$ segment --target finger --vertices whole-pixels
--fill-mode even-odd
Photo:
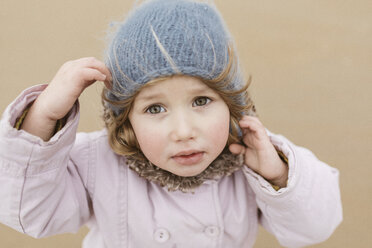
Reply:
[[[249,134],[252,135],[252,134],[256,134],[256,133],[258,130],[258,126],[256,124],[249,121],[241,121],[240,120],[239,125],[243,132],[243,136],[245,136]]]
[[[252,116],[244,115],[241,119],[240,121],[244,121],[256,123],[256,124],[264,126],[260,120],[260,119],[254,116]]]
[[[256,146],[257,142],[259,142],[266,139],[265,134],[265,130],[257,123],[250,121],[241,121],[240,124],[241,128],[243,131],[243,135],[242,140],[245,145],[250,148],[252,148]]]
[[[266,129],[260,124],[252,122],[250,122],[247,129],[243,129],[245,132],[242,139],[243,142],[248,148],[253,149],[261,149],[271,143],[269,138],[266,132]],[[244,126],[244,123],[241,124]]]
[[[81,75],[85,83],[85,87],[86,87],[93,83],[97,81],[102,81],[104,82],[106,80],[107,76],[99,71],[100,70],[89,68],[85,68],[81,70]]]
[[[266,133],[266,128],[258,118],[253,116],[243,116],[243,117],[239,122],[240,126],[243,128],[250,128],[251,131],[256,132],[260,132],[261,136],[265,131]]]
[[[243,129],[243,133],[246,134],[247,132],[248,131],[256,133],[258,135],[263,135],[266,133],[265,128],[262,124],[261,122],[255,120],[249,119],[239,120],[239,126]]]
[[[107,78],[105,79],[109,82],[113,81],[112,80],[112,76],[111,73],[107,67],[103,62],[99,60],[94,57],[84,57],[86,58],[81,58],[75,61],[80,65],[80,66],[85,67],[93,68],[98,70],[102,73],[106,75]]]
[[[230,152],[232,152],[234,154],[241,154],[245,152],[245,147],[239,144],[233,143],[235,144],[231,144],[229,147]]]

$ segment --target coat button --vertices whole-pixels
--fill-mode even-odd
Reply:
[[[208,226],[204,231],[205,234],[210,237],[216,237],[220,234],[218,233],[220,232],[218,227],[216,226]]]
[[[163,228],[159,228],[157,229],[156,229],[154,233],[154,237],[155,241],[160,242],[158,243],[163,243],[167,241],[168,239],[169,241],[170,236],[169,232],[165,229]]]

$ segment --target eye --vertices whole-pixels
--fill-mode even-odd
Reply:
[[[164,107],[163,107],[159,105],[152,105],[146,109],[146,112],[152,114],[159,114],[157,113],[165,112],[165,111]]]
[[[211,103],[211,99],[207,97],[199,97],[195,99],[193,103],[194,108],[196,106],[203,106],[209,103],[210,101]]]

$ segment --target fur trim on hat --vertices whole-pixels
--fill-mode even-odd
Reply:
[[[126,164],[141,177],[158,184],[162,187],[167,187],[168,191],[181,191],[185,193],[190,192],[194,192],[194,190],[204,182],[208,180],[217,180],[225,176],[228,176],[240,169],[244,164],[243,154],[235,155],[225,149],[205,170],[196,176],[186,177],[179,176],[158,167],[145,158],[143,162],[135,159],[130,156],[127,156]]]

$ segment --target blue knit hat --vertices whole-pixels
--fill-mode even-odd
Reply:
[[[153,79],[176,74],[194,76],[206,79],[216,78],[227,66],[229,59],[228,50],[233,44],[233,40],[215,6],[210,4],[189,0],[149,0],[132,10],[124,22],[120,24],[117,30],[113,35],[105,54],[105,63],[113,75],[113,88],[105,93],[108,100],[114,101],[123,100],[131,96],[143,85]],[[237,72],[226,87],[230,89],[240,89],[244,83],[238,68],[235,68]],[[119,107],[106,103],[111,110],[117,115],[123,110]],[[241,104],[245,102],[240,99]]]

